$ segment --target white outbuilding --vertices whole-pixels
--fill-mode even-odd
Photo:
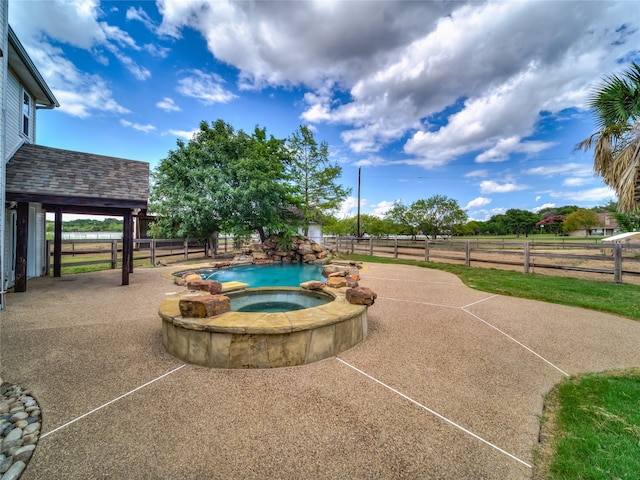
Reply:
[[[624,232],[601,240],[604,243],[620,243],[624,244],[631,243],[640,243],[640,232]]]

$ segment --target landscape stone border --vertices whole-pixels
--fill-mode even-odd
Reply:
[[[26,467],[36,447],[41,429],[41,409],[29,390],[23,390],[20,386],[0,380],[0,479],[5,480],[15,480],[19,478]]]

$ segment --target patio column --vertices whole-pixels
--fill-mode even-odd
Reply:
[[[133,268],[133,224],[132,213],[129,209],[124,215],[123,222],[123,242],[122,253],[123,257],[122,266],[122,285],[129,285],[129,274]]]
[[[26,292],[27,284],[27,270],[28,248],[28,234],[29,202],[18,202],[17,207],[17,220],[16,243],[15,275],[14,292]]]
[[[61,277],[61,269],[62,247],[62,207],[57,205],[54,209],[55,218],[54,225],[54,252],[53,275],[55,277]],[[51,253],[47,252],[47,256]],[[47,271],[47,276],[49,273]]]

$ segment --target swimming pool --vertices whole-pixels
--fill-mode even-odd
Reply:
[[[201,268],[194,271],[201,276],[203,280],[215,280],[223,283],[225,282],[236,281],[248,284],[250,288],[265,287],[297,286],[301,283],[313,280],[323,281],[321,265],[299,264],[273,264],[269,265],[243,265],[220,268]]]

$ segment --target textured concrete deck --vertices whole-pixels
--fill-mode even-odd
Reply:
[[[211,478],[229,479],[298,478],[451,478],[522,479],[531,477],[532,449],[536,442],[544,394],[567,374],[640,366],[640,322],[590,311],[488,294],[467,288],[452,274],[413,267],[369,264],[362,274],[362,283],[380,295],[369,311],[369,336],[363,343],[337,356],[310,365],[264,370],[224,370],[185,365],[165,352],[161,343],[161,321],[157,314],[159,303],[177,288],[163,276],[167,269],[137,269],[128,287],[118,286],[120,271],[30,280],[26,294],[8,294],[8,308],[0,314],[1,378],[32,390],[43,411],[43,429],[38,445],[22,479],[138,478],[143,479]]]

